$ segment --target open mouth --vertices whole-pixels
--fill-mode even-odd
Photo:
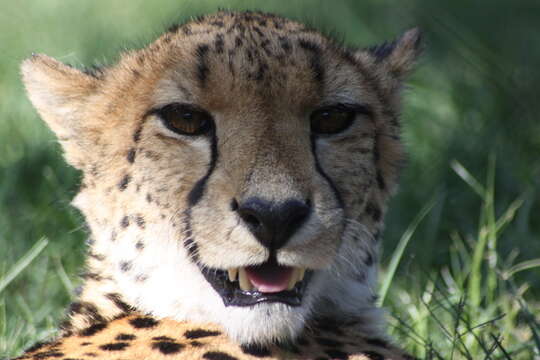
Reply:
[[[206,279],[222,298],[226,306],[249,306],[264,302],[279,302],[287,304],[291,306],[297,306],[301,305],[303,294],[312,272],[303,268],[298,268],[278,265],[274,258],[264,263],[256,266],[252,266],[233,268],[227,270],[205,269],[202,272]]]

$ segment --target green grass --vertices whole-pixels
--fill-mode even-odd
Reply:
[[[538,303],[527,303],[523,296],[530,290],[527,282],[516,282],[514,276],[519,272],[540,267],[540,258],[515,264],[515,255],[504,257],[497,248],[497,242],[506,228],[511,224],[523,202],[522,198],[516,199],[497,217],[494,205],[495,201],[495,162],[491,159],[485,186],[481,184],[457,160],[452,163],[453,170],[468,184],[470,191],[477,194],[482,204],[477,235],[453,233],[448,263],[439,271],[432,271],[421,277],[424,281],[418,282],[417,274],[396,279],[393,272],[401,258],[404,248],[412,238],[414,230],[433,204],[427,204],[406,232],[392,256],[383,281],[381,302],[384,306],[387,287],[393,288],[388,304],[393,315],[393,331],[419,357],[429,359],[531,359],[540,355],[540,323],[538,317],[540,307]]]
[[[157,3],[140,0],[69,2],[58,0],[36,1],[24,0],[16,2],[3,1],[0,21],[0,358],[13,356],[36,341],[51,337],[79,282],[86,236],[81,217],[69,204],[77,189],[79,173],[63,164],[60,149],[24,95],[18,72],[19,62],[33,52],[42,52],[74,65],[113,63],[121,49],[143,46],[173,22],[217,9],[218,5],[237,9],[252,8],[276,12],[311,22],[315,26],[341,35],[344,42],[354,45],[369,45],[392,38],[409,27],[420,26],[425,33],[426,51],[405,92],[404,135],[410,155],[399,193],[391,202],[384,239],[383,275],[381,279],[381,301],[391,315],[391,331],[399,343],[423,359],[540,359],[540,190],[540,130],[538,94],[540,90],[540,41],[540,6],[536,0],[476,2],[457,0],[453,2],[368,0],[225,1],[209,0],[162,0]]]

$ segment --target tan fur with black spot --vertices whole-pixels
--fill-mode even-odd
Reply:
[[[88,360],[113,359],[145,359],[192,360],[199,359],[222,360],[291,359],[313,359],[384,360],[412,360],[412,358],[386,342],[378,339],[360,338],[346,325],[338,325],[327,323],[320,327],[315,324],[302,334],[295,342],[265,347],[241,346],[229,339],[224,333],[223,328],[210,324],[196,324],[163,319],[158,321],[148,317],[132,315],[114,320],[104,325],[98,324],[74,334],[49,343],[39,344],[18,359],[72,358]]]
[[[296,340],[317,316],[339,323],[354,321],[354,334],[344,337],[363,347],[363,338],[385,339],[384,319],[375,302],[379,240],[388,197],[393,193],[404,157],[399,131],[400,89],[419,52],[419,31],[410,30],[392,43],[361,50],[348,49],[305,25],[269,14],[221,12],[172,28],[145,49],[126,52],[116,65],[90,72],[79,71],[40,54],[23,61],[22,77],[32,103],[59,138],[68,162],[83,172],[82,188],[73,202],[85,216],[91,232],[84,284],[76,302],[71,305],[62,340],[78,355],[76,334],[96,324],[106,323],[108,338],[128,320],[113,320],[135,311],[161,319],[172,328],[212,322],[223,328],[232,342],[221,340],[234,355],[235,343],[271,346]],[[277,302],[265,302],[252,306],[227,306],[202,273],[261,264],[271,259],[283,266],[308,269],[312,277],[305,280],[306,288],[299,307]],[[310,210],[300,226],[283,244],[265,244],[256,238],[236,206],[256,197],[277,207],[295,200]],[[212,116],[210,131],[204,135],[190,136],[174,133],[163,119],[163,109],[170,104],[189,104]],[[315,135],[309,121],[317,110],[330,106],[355,110],[351,125],[332,135]],[[128,353],[130,358],[140,358],[149,348],[149,338],[142,335]],[[197,350],[186,345],[185,358],[196,358]],[[399,359],[394,350],[384,350],[385,358]]]

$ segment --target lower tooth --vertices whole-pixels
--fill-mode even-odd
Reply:
[[[244,268],[240,268],[239,271],[239,285],[241,290],[247,291],[252,290],[252,286],[250,281],[247,276],[246,272]]]

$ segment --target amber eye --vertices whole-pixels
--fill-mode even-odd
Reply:
[[[337,105],[320,108],[311,114],[311,131],[315,134],[335,134],[343,131],[351,125],[356,116],[357,112],[355,108],[342,105]]]
[[[212,127],[213,122],[211,115],[207,112],[192,105],[184,104],[174,103],[165,106],[156,111],[167,128],[179,134],[186,135],[201,135],[207,133]]]

